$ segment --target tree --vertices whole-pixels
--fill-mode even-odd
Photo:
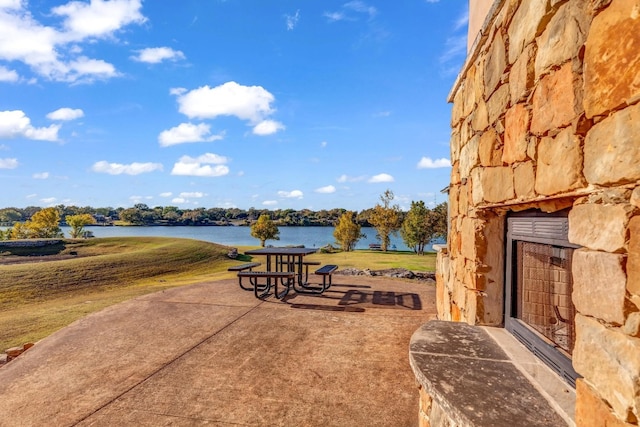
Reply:
[[[448,232],[448,206],[447,202],[443,202],[436,206],[434,208],[431,212],[434,217],[434,237],[439,237],[446,240]]]
[[[276,224],[271,220],[270,216],[266,214],[262,214],[258,219],[251,227],[251,236],[260,240],[261,246],[264,247],[266,240],[279,240],[279,230]]]
[[[28,233],[30,238],[52,238],[63,237],[63,234],[59,226],[60,216],[58,209],[51,207],[40,210],[37,212],[25,223],[25,227],[29,230]]]
[[[411,207],[404,220],[400,231],[403,239],[407,246],[412,247],[417,254],[424,255],[424,247],[434,238],[435,234],[434,223],[436,218],[432,213],[425,205],[423,201],[412,201]]]
[[[84,226],[95,223],[95,220],[93,216],[85,213],[86,214],[70,215],[65,218],[67,225],[71,226],[70,237],[73,238],[78,238],[83,236]]]
[[[355,213],[351,211],[347,211],[340,216],[336,225],[333,235],[336,240],[340,245],[343,251],[352,251],[360,238],[367,237],[361,233],[361,226],[354,222]]]
[[[16,222],[11,229],[7,230],[8,239],[12,240],[21,239],[25,239],[29,238],[29,231],[25,224],[21,222]]]
[[[374,208],[369,218],[369,221],[376,230],[381,241],[381,250],[386,252],[390,242],[390,236],[397,233],[397,231],[400,227],[401,210],[398,205],[391,205],[391,201],[394,199],[394,195],[392,191],[388,189],[380,196],[381,204],[377,204]]]

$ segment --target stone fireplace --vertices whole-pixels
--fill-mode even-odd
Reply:
[[[437,255],[437,306],[439,320],[508,329],[551,365],[560,364],[559,374],[576,386],[575,423],[580,426],[637,426],[640,414],[640,77],[640,0],[557,0],[521,1],[496,0],[486,9],[470,1],[470,22],[485,22],[469,35],[471,41],[467,59],[451,92],[451,179],[449,187],[450,232],[447,244]]]
[[[572,298],[573,287],[572,266],[573,251],[578,247],[568,241],[568,221],[566,215],[556,216],[546,215],[538,211],[526,212],[509,216],[507,221],[505,293],[505,327],[529,349],[574,387],[577,376],[571,364],[571,357],[575,343],[575,308]]]

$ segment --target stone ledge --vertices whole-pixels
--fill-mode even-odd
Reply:
[[[457,322],[430,321],[417,330],[412,337],[410,345],[410,363],[419,384],[437,405],[438,410],[444,412],[452,425],[463,426],[509,426],[522,425],[524,420],[528,426],[547,426],[574,425],[573,416],[575,401],[575,391],[562,382],[560,378],[540,362],[528,358],[526,349],[503,329],[480,327]]]

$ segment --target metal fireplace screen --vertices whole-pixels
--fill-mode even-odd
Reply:
[[[573,249],[537,243],[518,241],[516,250],[517,256],[517,282],[516,317],[550,341],[553,345],[571,355],[575,340],[575,327],[574,323],[575,311],[571,298],[572,290],[572,283],[571,266]]]

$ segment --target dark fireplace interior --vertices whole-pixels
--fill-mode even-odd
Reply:
[[[572,275],[571,270],[573,250],[577,247],[568,241],[568,222],[566,213],[551,215],[535,211],[527,211],[508,216],[507,224],[505,327],[528,348],[574,387],[577,376],[571,364],[571,357],[575,341],[575,308],[572,301]]]
[[[572,288],[571,261],[573,249],[535,243],[517,241],[517,313],[516,317],[521,320],[548,340],[559,349],[571,355],[575,339],[575,329],[574,325],[575,309],[571,298]]]

